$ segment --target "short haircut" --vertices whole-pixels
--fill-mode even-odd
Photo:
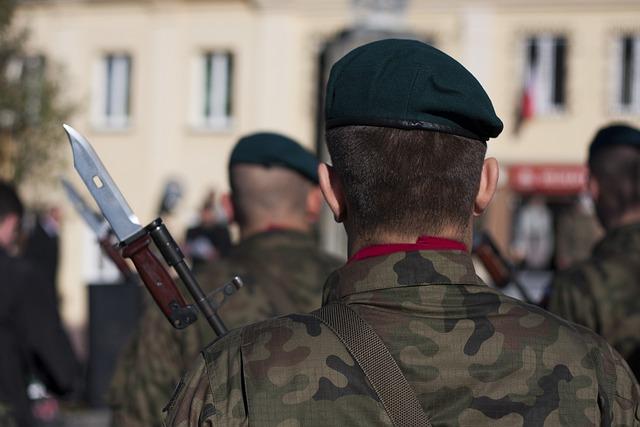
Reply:
[[[5,182],[0,181],[0,220],[4,219],[8,214],[14,214],[21,218],[23,214],[24,210],[23,206],[13,186]]]
[[[239,226],[243,227],[265,221],[272,221],[276,226],[279,219],[285,219],[292,216],[303,217],[306,213],[306,202],[308,193],[314,185],[313,183],[295,171],[286,168],[275,166],[264,166],[252,164],[236,164],[230,167],[230,186],[231,186],[235,220]]]
[[[596,178],[600,187],[600,196],[596,207],[601,220],[606,229],[614,221],[630,209],[640,208],[640,149],[636,147],[625,145],[614,144],[598,149],[591,154],[589,160],[589,167],[591,175]]]
[[[327,130],[326,140],[333,165],[343,184],[353,228],[364,239],[369,240],[381,233],[391,233],[403,235],[437,235],[452,228],[462,234],[467,230],[479,184],[486,148],[485,143],[463,137],[425,130],[407,130],[391,128],[366,126],[347,126]]]

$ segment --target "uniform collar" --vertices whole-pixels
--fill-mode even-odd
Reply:
[[[329,277],[325,285],[323,299],[324,303],[358,293],[398,287],[422,286],[436,284],[454,284],[485,285],[476,274],[470,254],[466,251],[456,250],[415,250],[397,252],[366,258],[347,264],[333,273]]]
[[[350,258],[349,262],[362,260],[368,258],[377,256],[386,255],[396,252],[404,252],[424,250],[448,250],[467,251],[467,246],[459,241],[433,236],[419,236],[415,243],[387,244],[372,245],[361,249]]]

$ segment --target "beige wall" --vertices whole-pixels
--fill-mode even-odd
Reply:
[[[188,193],[175,221],[174,234],[191,218],[207,187],[226,188],[226,161],[230,148],[239,135],[259,129],[282,131],[313,147],[316,106],[317,57],[324,42],[352,22],[347,0],[177,1],[50,1],[24,3],[16,20],[31,30],[31,46],[65,67],[67,97],[81,107],[70,123],[88,136],[143,223],[153,219],[161,190],[168,176],[180,177]],[[608,89],[611,40],[621,29],[640,31],[640,2],[630,0],[450,1],[413,0],[405,16],[408,30],[433,37],[435,44],[469,66],[484,83],[507,127],[502,137],[490,144],[489,152],[505,163],[532,162],[582,162],[588,140],[599,125],[618,118],[609,111]],[[513,134],[514,111],[521,82],[522,53],[519,45],[526,34],[540,31],[556,31],[567,35],[569,43],[568,108],[563,115],[533,119],[517,136]],[[203,49],[227,48],[235,52],[234,125],[225,132],[215,132],[193,129],[188,122],[192,62]],[[133,58],[132,126],[126,131],[102,131],[93,127],[90,118],[93,66],[103,53],[115,50],[127,51]],[[58,198],[67,211],[63,239],[63,263],[60,283],[63,289],[65,318],[71,325],[82,325],[86,318],[83,271],[87,231],[62,197]],[[640,116],[621,117],[640,126]]]

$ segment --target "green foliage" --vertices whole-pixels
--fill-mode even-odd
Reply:
[[[0,173],[2,177],[18,183],[31,182],[50,182],[51,175],[60,169],[61,155],[59,145],[64,142],[60,126],[71,112],[71,108],[61,102],[59,85],[53,77],[61,74],[59,69],[54,69],[43,56],[35,56],[27,53],[26,46],[28,35],[26,31],[14,29],[10,22],[15,2],[14,0],[0,0]]]

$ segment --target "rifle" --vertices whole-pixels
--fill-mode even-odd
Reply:
[[[227,329],[217,313],[217,309],[234,293],[242,286],[242,281],[237,277],[216,290],[209,296],[205,295],[185,261],[181,250],[159,217],[145,227],[141,226],[138,219],[131,209],[90,143],[76,130],[65,124],[63,128],[67,134],[73,152],[74,166],[112,229],[124,257],[131,259],[142,280],[158,306],[175,329],[183,329],[197,320],[197,309],[191,304],[187,304],[172,278],[150,248],[151,240],[159,251],[167,264],[175,270],[207,321],[219,337],[226,333]],[[219,293],[224,297],[219,302],[213,298]]]
[[[84,220],[87,225],[94,233],[103,252],[116,266],[127,282],[133,281],[135,275],[125,260],[120,253],[114,246],[113,240],[114,238],[111,228],[105,219],[100,215],[89,207],[76,190],[74,186],[65,178],[61,178],[61,183],[69,199],[77,212]]]
[[[483,231],[475,235],[473,245],[473,251],[483,264],[497,288],[502,289],[512,283],[522,296],[525,302],[533,304],[534,303],[523,284],[516,278],[516,270],[512,263],[503,256],[488,232]]]

